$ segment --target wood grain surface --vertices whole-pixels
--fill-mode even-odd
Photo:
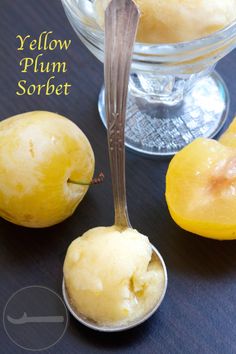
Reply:
[[[24,286],[35,285],[44,285],[61,294],[62,267],[66,249],[72,240],[90,228],[101,225],[111,225],[113,221],[113,209],[106,140],[106,132],[99,118],[97,107],[97,97],[103,81],[103,68],[78,39],[67,20],[59,0],[0,0],[0,119],[31,110],[49,110],[66,116],[75,122],[85,133],[89,139],[95,152],[97,172],[104,171],[106,178],[102,185],[91,187],[86,197],[72,217],[57,226],[46,229],[33,230],[15,226],[0,219],[0,303],[2,311],[11,294]],[[166,297],[158,312],[146,323],[128,332],[113,334],[103,334],[94,332],[80,325],[72,317],[66,333],[61,341],[44,353],[67,354],[125,353],[146,354],[232,354],[236,352],[236,242],[220,242],[196,237],[178,228],[170,218],[164,198],[165,176],[169,160],[150,160],[128,152],[127,157],[127,183],[129,211],[132,225],[140,231],[149,236],[151,241],[160,251],[166,261],[169,277],[169,284]],[[65,96],[16,96],[17,82],[23,77],[18,64],[23,53],[17,52],[16,34],[30,34],[36,37],[44,30],[53,31],[56,38],[73,40],[68,52],[53,51],[46,54],[50,61],[67,60],[69,70],[66,74],[57,75],[57,81],[69,81],[72,85],[71,95]],[[231,96],[231,106],[227,125],[236,112],[236,52],[234,51],[220,62],[217,67],[228,86]],[[5,333],[1,322],[0,327],[0,353],[7,354],[27,352],[12,343]],[[44,82],[49,74],[30,74],[23,74],[29,82]]]

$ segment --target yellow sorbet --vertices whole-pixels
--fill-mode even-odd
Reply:
[[[137,37],[137,41],[145,43],[173,43],[191,40],[204,37],[212,33],[225,27],[235,20],[236,16],[236,0],[162,0],[134,0],[140,9],[141,15]],[[100,26],[104,28],[104,12],[110,0],[95,0],[96,19]]]
[[[88,231],[81,237],[74,240],[69,247],[66,256],[64,264],[64,276],[67,291],[71,302],[76,311],[87,317],[101,324],[108,325],[121,324],[133,320],[142,316],[152,309],[162,294],[165,283],[164,273],[162,265],[158,260],[152,258],[152,247],[147,237],[135,230],[130,228],[123,231],[113,225],[112,227],[100,227],[94,228]]]

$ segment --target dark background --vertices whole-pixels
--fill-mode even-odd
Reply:
[[[10,296],[21,287],[32,285],[41,285],[46,286],[61,294],[62,267],[66,249],[72,240],[90,228],[101,225],[111,225],[113,221],[113,209],[106,141],[106,133],[100,120],[97,109],[98,94],[103,81],[103,67],[82,44],[74,33],[67,20],[59,0],[0,0],[0,119],[31,110],[47,110],[57,112],[68,117],[78,124],[88,137],[95,152],[97,172],[103,170],[107,178],[102,185],[90,188],[87,196],[70,219],[54,227],[40,230],[33,230],[15,226],[0,219],[0,305],[2,310]],[[61,341],[45,353],[125,353],[149,354],[158,353],[172,354],[199,353],[212,353],[227,354],[236,353],[236,326],[235,322],[236,286],[236,242],[222,242],[205,239],[190,234],[178,228],[170,218],[164,198],[165,176],[169,161],[149,160],[127,152],[127,176],[128,204],[132,225],[140,231],[149,236],[151,241],[160,251],[166,261],[169,277],[169,284],[166,297],[158,312],[146,323],[130,331],[114,334],[101,334],[87,329],[71,318],[67,332]],[[49,61],[67,60],[69,71],[65,74],[58,75],[58,82],[68,81],[73,85],[70,96],[16,96],[17,82],[23,77],[18,64],[22,54],[16,50],[18,42],[15,38],[17,34],[30,34],[35,38],[44,30],[53,31],[56,39],[73,39],[69,51],[56,51],[46,54]],[[234,51],[220,62],[217,68],[228,85],[232,100],[228,124],[236,112],[236,52]],[[14,345],[5,334],[1,322],[0,333],[0,353],[24,353],[25,351]],[[43,83],[49,74],[25,74],[26,80]]]

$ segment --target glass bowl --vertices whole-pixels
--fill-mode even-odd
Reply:
[[[227,116],[229,105],[229,95],[225,84],[220,76],[214,69],[217,62],[231,51],[236,45],[236,21],[227,27],[206,37],[188,42],[182,42],[175,44],[154,44],[136,43],[134,49],[129,87],[129,94],[127,108],[126,133],[126,146],[136,152],[153,157],[170,156],[174,154],[197,137],[212,137],[217,134],[223,125]],[[94,1],[90,0],[62,0],[66,14],[73,28],[81,40],[98,59],[103,62],[104,56],[104,32],[97,23],[95,16]],[[99,111],[102,121],[106,126],[104,88],[102,88],[99,96],[98,105]]]

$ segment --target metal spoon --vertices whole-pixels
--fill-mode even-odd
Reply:
[[[111,174],[112,180],[115,215],[115,225],[124,229],[131,227],[128,215],[126,197],[125,170],[125,156],[124,137],[127,94],[133,47],[135,39],[139,17],[139,12],[137,7],[132,0],[112,0],[108,6],[105,13],[105,60],[104,64],[105,80],[106,104],[106,112],[108,129],[107,133]],[[100,331],[111,332],[126,330],[136,326],[148,319],[157,309],[163,300],[167,286],[167,273],[165,264],[160,254],[152,244],[152,259],[158,260],[162,266],[165,280],[161,297],[158,300],[154,307],[144,316],[123,325],[111,326],[105,326],[95,322],[76,312],[72,306],[63,279],[63,294],[66,305],[73,316],[87,327]]]

